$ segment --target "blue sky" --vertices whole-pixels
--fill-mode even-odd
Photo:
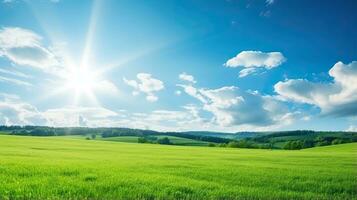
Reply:
[[[357,130],[357,18],[355,1],[284,1],[280,0],[172,1],[127,1],[105,0],[101,1],[39,0],[3,0],[0,4],[0,124],[13,125],[83,126],[96,127],[101,126],[143,128],[159,130],[205,130],[233,132],[247,130],[261,131],[303,129],[326,130]]]

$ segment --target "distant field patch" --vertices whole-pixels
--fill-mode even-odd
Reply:
[[[117,136],[119,137],[114,137],[102,138],[98,137],[97,139],[99,140],[108,141],[123,142],[136,143],[138,143],[138,138],[140,137],[134,136]]]
[[[161,138],[167,137],[173,145],[192,146],[208,146],[209,142],[200,141],[196,140],[179,137],[162,135],[153,135],[150,137],[154,137],[158,139]],[[95,139],[98,140],[109,141],[120,142],[138,143],[139,136],[123,136],[111,137],[103,138],[99,136]],[[83,136],[77,136],[84,139],[86,138]],[[67,137],[71,137],[69,136],[64,136]]]

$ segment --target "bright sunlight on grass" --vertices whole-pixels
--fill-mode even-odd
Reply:
[[[0,135],[0,199],[134,199],[282,199],[356,199],[357,187],[357,144],[353,143],[308,149],[297,151],[242,149],[197,147],[157,145],[88,140],[81,140],[63,137],[40,137],[12,136]]]

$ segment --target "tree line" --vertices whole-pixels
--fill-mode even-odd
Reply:
[[[357,142],[357,132],[339,132],[317,131],[306,130],[286,131],[266,133],[256,134],[255,137],[239,139],[231,139],[223,137],[202,135],[195,132],[191,134],[188,132],[161,132],[150,130],[123,128],[98,128],[76,127],[58,127],[36,126],[0,126],[0,131],[14,135],[37,136],[52,136],[75,135],[82,135],[87,136],[87,139],[94,139],[98,135],[104,138],[124,136],[135,136],[139,137],[138,142],[143,143],[168,144],[172,144],[167,136],[172,136],[195,140],[209,142],[208,146],[213,146],[237,148],[248,148],[271,149],[278,148],[282,149],[295,150],[314,147],[346,143]],[[165,136],[163,137],[156,137],[158,136]]]

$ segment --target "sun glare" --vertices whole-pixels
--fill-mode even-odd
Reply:
[[[89,69],[85,67],[72,67],[68,72],[65,79],[64,87],[66,91],[70,91],[73,95],[75,105],[85,98],[86,101],[91,101],[95,103],[97,103],[94,93],[96,81],[99,80],[97,75]]]
[[[91,14],[88,26],[85,44],[83,50],[81,58],[78,60],[74,59],[70,54],[69,56],[67,49],[61,49],[61,54],[63,54],[65,67],[61,72],[59,76],[59,81],[55,83],[54,90],[51,86],[51,91],[46,94],[42,100],[48,98],[61,94],[66,94],[73,98],[73,104],[76,105],[82,104],[99,105],[95,92],[100,90],[100,87],[98,86],[98,82],[102,81],[104,72],[98,71],[100,70],[95,71],[90,67],[88,65],[90,58],[93,58],[92,52],[93,42],[95,35],[96,27],[101,5],[100,1],[94,1],[92,7]],[[53,37],[52,40],[56,41],[56,37]]]
[[[70,71],[67,78],[66,83],[67,88],[73,89],[74,90],[79,93],[82,93],[86,91],[90,91],[93,89],[94,83],[94,82],[96,78],[93,73],[92,73],[86,68],[82,67],[78,67]]]

